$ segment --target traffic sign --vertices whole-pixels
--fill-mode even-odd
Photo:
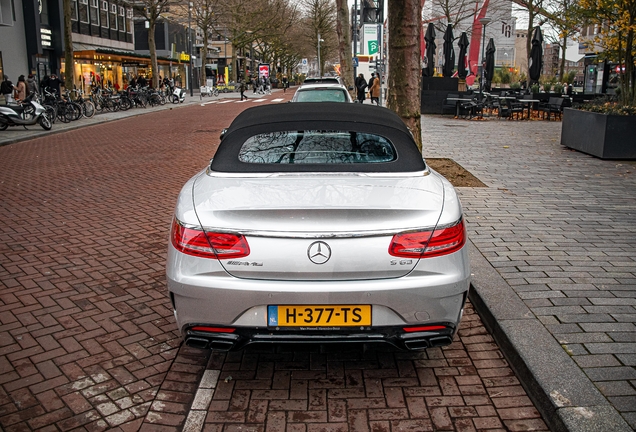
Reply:
[[[357,57],[353,57],[352,62],[353,67],[358,67],[359,65],[359,61]]]

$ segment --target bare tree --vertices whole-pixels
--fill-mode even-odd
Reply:
[[[412,133],[420,150],[422,149],[421,126],[421,53],[420,44],[422,7],[421,0],[391,0],[388,9],[388,31],[390,35],[389,42],[389,69],[387,106],[401,117]]]
[[[201,48],[200,54],[202,61],[202,65],[203,73],[200,74],[200,83],[202,86],[206,85],[206,79],[205,68],[208,51],[208,42],[212,34],[216,34],[217,22],[218,18],[215,12],[219,10],[219,0],[193,0],[192,14],[192,18],[195,25],[203,34],[203,45]]]
[[[336,29],[338,37],[338,50],[340,62],[340,75],[346,87],[349,88],[353,87],[354,83],[352,59],[352,53],[351,28],[349,20],[348,5],[346,0],[336,0],[337,14]]]
[[[148,42],[151,60],[152,78],[152,84],[154,88],[158,88],[159,84],[158,79],[159,79],[156,49],[155,32],[157,22],[163,13],[170,11],[170,6],[176,4],[174,0],[136,0],[133,4],[133,9],[137,16],[143,17],[148,23]]]
[[[315,49],[316,55],[320,60],[318,67],[319,76],[322,76],[324,69],[324,65],[327,60],[337,57],[337,47],[338,45],[336,27],[336,17],[334,0],[303,0],[303,4],[306,10],[305,14],[306,38],[312,45]],[[318,35],[320,35],[321,40],[319,45]],[[320,45],[320,53],[317,52]]]

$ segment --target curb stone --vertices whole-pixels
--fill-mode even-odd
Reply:
[[[596,432],[601,431],[634,432],[617,411],[605,398],[559,344],[473,244],[469,242],[469,252],[473,275],[469,297],[475,308],[499,345],[502,351],[547,424],[554,432]]]

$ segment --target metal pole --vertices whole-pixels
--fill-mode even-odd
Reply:
[[[484,17],[479,20],[482,25],[482,42],[481,65],[481,71],[480,94],[480,100],[484,99],[483,98],[483,90],[485,79],[485,75],[484,52],[485,48],[486,28],[487,24],[492,20],[486,17]]]
[[[190,92],[190,96],[193,97],[193,82],[192,59],[192,45],[191,22],[191,15],[193,3],[189,1],[189,8],[188,31],[188,41],[189,63],[189,72]]]
[[[354,59],[357,59],[357,47],[358,41],[357,41],[358,13],[357,14],[358,8],[358,1],[356,0],[354,2],[354,14],[353,37],[353,55]],[[353,70],[354,78],[354,82],[357,75],[357,68],[354,62]]]
[[[321,68],[320,48],[320,41],[321,43],[320,33],[317,34],[318,39],[317,46],[318,50],[318,54],[317,58],[318,62],[318,72],[319,77],[322,77]]]

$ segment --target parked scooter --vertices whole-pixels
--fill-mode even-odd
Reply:
[[[0,106],[0,131],[5,130],[10,126],[23,126],[26,130],[26,126],[38,124],[45,130],[50,130],[52,127],[52,123],[47,114],[46,110],[41,104],[36,101],[36,93],[33,93],[24,99],[20,105],[8,105]]]
[[[172,99],[172,103],[176,104],[179,103],[183,103],[185,100],[186,93],[184,89],[175,86],[173,92]]]

